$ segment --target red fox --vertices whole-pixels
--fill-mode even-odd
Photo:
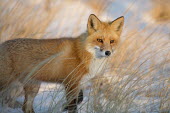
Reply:
[[[120,40],[120,37],[124,23],[124,16],[120,17],[113,21],[109,22],[103,22],[98,19],[93,13],[89,17],[87,25],[87,32],[75,38],[46,39],[18,39],[10,40],[5,42],[0,45],[0,91],[3,89],[14,81],[18,81],[23,84],[23,86],[25,93],[25,98],[23,108],[24,113],[34,113],[33,106],[33,102],[35,97],[38,92],[40,85],[40,81],[61,83],[64,85],[66,92],[66,98],[68,102],[68,106],[67,108],[69,113],[77,113],[77,103],[79,103],[83,100],[76,97],[82,96],[82,92],[79,87],[81,79],[87,74],[98,74],[102,72],[102,65],[100,68],[100,63],[102,64],[104,60],[111,56],[114,52]]]

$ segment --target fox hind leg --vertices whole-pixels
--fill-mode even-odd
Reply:
[[[21,104],[20,103],[16,101],[16,99],[23,91],[23,84],[17,80],[16,80],[12,82],[8,85],[7,85],[5,89],[0,92],[1,94],[0,95],[2,98],[2,106],[6,105],[12,108],[19,107],[21,107]]]

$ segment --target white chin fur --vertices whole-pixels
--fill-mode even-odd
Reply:
[[[96,46],[94,47],[95,51],[95,57],[97,58],[101,58],[106,57],[105,52],[106,51],[102,51],[101,52],[100,47]]]

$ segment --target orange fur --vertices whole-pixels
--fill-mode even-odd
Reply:
[[[104,58],[107,58],[106,51],[114,52],[115,49],[119,41],[119,39],[122,29],[124,19],[122,17],[112,22],[106,23],[107,22],[102,22],[94,15],[90,15],[87,26],[88,32],[83,34],[76,38],[47,39],[20,39],[10,40],[5,42],[0,45],[0,85],[1,85],[0,89],[3,89],[4,86],[9,84],[13,81],[18,80],[24,84],[25,93],[25,103],[23,109],[25,113],[30,113],[34,112],[32,106],[33,100],[37,93],[39,88],[39,82],[32,82],[37,81],[56,82],[61,83],[65,86],[66,90],[66,96],[68,100],[77,96],[79,91],[79,87],[80,81],[84,75],[90,73],[94,69],[89,69],[90,67],[92,68],[96,65],[98,65],[98,62]],[[71,106],[71,104],[75,104],[75,101],[70,101],[68,109],[69,113],[73,113],[77,111],[75,106]],[[29,77],[25,85],[25,78],[37,67],[38,67],[36,71]],[[57,54],[59,55],[54,57],[43,64],[39,65],[41,63],[52,56],[56,55]],[[103,42],[99,42],[98,39],[102,39]],[[109,42],[114,39],[113,43]]]

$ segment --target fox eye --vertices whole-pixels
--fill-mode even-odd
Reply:
[[[101,39],[97,39],[97,41],[103,43],[103,40]]]
[[[114,40],[110,40],[110,43],[114,43],[116,41]]]

